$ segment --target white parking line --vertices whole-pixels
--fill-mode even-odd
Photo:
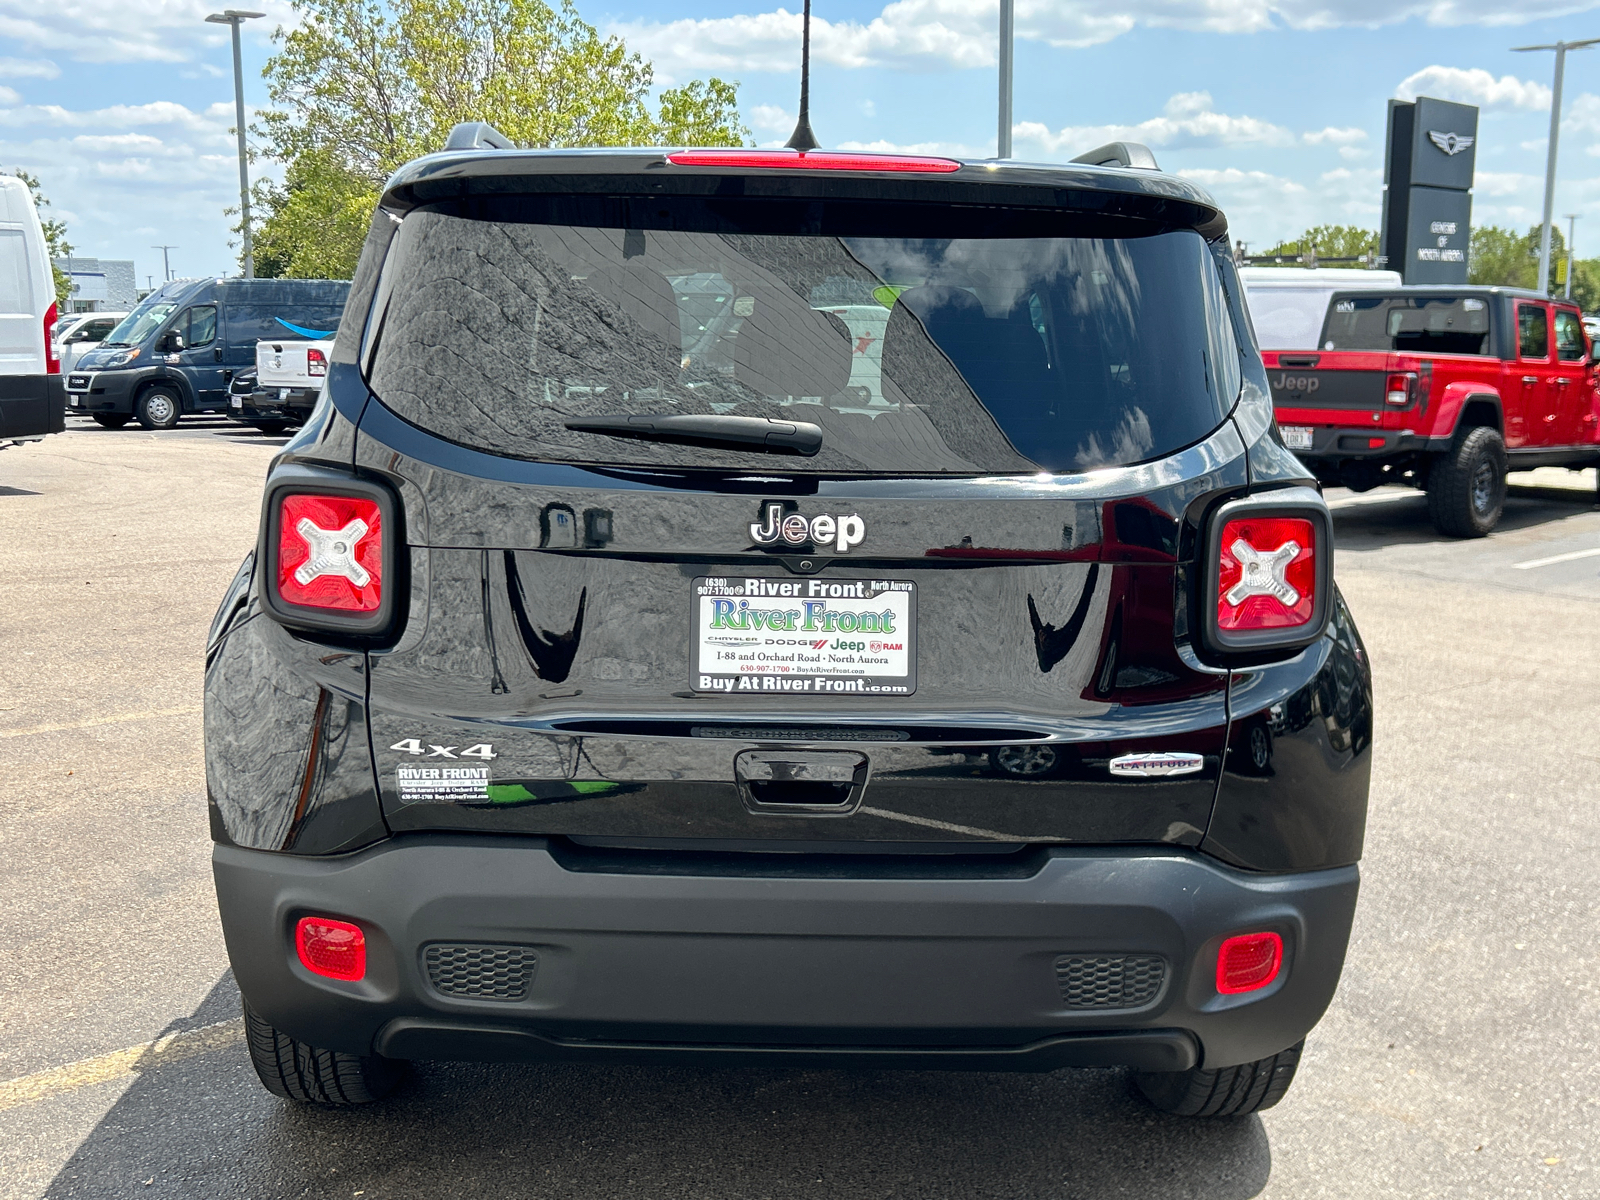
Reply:
[[[1575,551],[1528,561],[1512,564],[1515,569],[1530,569],[1593,557],[1600,556],[1600,547]]]
[[[1422,498],[1425,494],[1415,490],[1407,489],[1349,496],[1336,498],[1327,502],[1330,510],[1338,510],[1347,508]]]

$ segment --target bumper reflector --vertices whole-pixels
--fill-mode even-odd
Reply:
[[[366,949],[364,933],[358,925],[347,921],[324,917],[303,917],[297,922],[295,939],[297,954],[302,964],[312,973],[337,980],[357,981],[365,977]]]
[[[1282,963],[1283,945],[1281,936],[1273,931],[1230,937],[1223,942],[1218,953],[1216,987],[1220,994],[1237,994],[1258,990],[1275,981]]]

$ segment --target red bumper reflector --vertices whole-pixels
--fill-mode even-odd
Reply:
[[[363,498],[309,494],[288,494],[280,500],[277,576],[278,595],[288,604],[346,612],[372,613],[381,606],[383,581],[382,528],[381,510],[376,502]]]
[[[1372,437],[1367,439],[1368,448],[1376,449],[1384,447],[1386,443],[1386,438],[1380,437]]]
[[[355,923],[326,917],[302,917],[296,925],[296,950],[301,963],[312,973],[337,980],[358,981],[364,977],[366,968],[366,946],[364,932]]]
[[[1310,519],[1266,517],[1228,520],[1220,538],[1220,560],[1217,578],[1217,626],[1225,632],[1292,628],[1310,623],[1316,610],[1315,530]]]
[[[1282,937],[1273,931],[1232,937],[1223,942],[1218,953],[1216,988],[1220,994],[1237,994],[1258,990],[1272,983],[1279,973],[1283,955]]]
[[[668,154],[667,160],[676,165],[746,169],[833,170],[947,173],[959,170],[962,164],[956,160],[934,157],[866,153],[720,150],[701,150]]]

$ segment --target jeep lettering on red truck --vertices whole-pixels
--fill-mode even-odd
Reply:
[[[1507,471],[1550,465],[1578,469],[1600,462],[1594,352],[1575,304],[1526,291],[1494,287],[1413,286],[1386,291],[1337,292],[1331,297],[1317,352],[1264,352],[1279,427],[1286,442],[1324,483],[1365,491],[1384,483],[1417,486],[1428,492],[1430,517],[1441,532],[1452,536],[1484,536],[1496,525],[1504,506]]]

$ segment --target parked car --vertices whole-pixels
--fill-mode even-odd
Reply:
[[[58,323],[56,338],[57,351],[63,373],[70,372],[84,354],[97,347],[118,324],[129,315],[127,311],[117,312],[96,312],[77,314]]]
[[[331,341],[324,339],[266,339],[258,343],[256,368],[260,389],[256,404],[273,408],[281,420],[302,425],[310,416],[321,394],[326,381]]]
[[[83,355],[66,379],[68,410],[92,416],[100,424],[117,429],[135,418],[147,429],[171,429],[184,413],[225,412],[228,408],[228,386],[234,374],[254,366],[256,341],[308,328],[336,328],[350,286],[346,281],[272,279],[202,279],[173,281],[152,293],[93,350]]]
[[[1457,537],[1483,536],[1496,525],[1503,509],[1507,471],[1543,466],[1582,468],[1600,462],[1600,434],[1593,349],[1576,304],[1513,288],[1429,285],[1374,292],[1334,292],[1316,352],[1265,352],[1277,418],[1286,444],[1325,482],[1363,491],[1388,482],[1426,489],[1431,519],[1441,532]]]
[[[255,428],[268,435],[278,436],[299,424],[298,420],[290,418],[282,408],[275,389],[267,390],[260,387],[256,371],[252,369],[235,375],[229,385],[229,402],[228,415],[235,421]]]
[[[1367,655],[1332,577],[1331,520],[1310,473],[1280,443],[1219,206],[1188,179],[1088,162],[1150,160],[1144,148],[1109,147],[1061,167],[849,152],[488,149],[504,139],[469,127],[388,181],[331,351],[325,400],[265,481],[259,540],[224,596],[207,642],[205,747],[216,891],[257,1075],[278,1097],[355,1104],[389,1093],[412,1058],[1026,1069],[1123,1065],[1156,1108],[1189,1115],[1236,1116],[1277,1102],[1337,984],[1356,901],[1373,732]]]
[[[54,330],[58,317],[53,273],[39,218],[28,186],[18,177],[0,173],[0,447],[22,440],[32,440],[65,428],[61,402],[61,373],[54,342]]]
[[[1337,290],[1379,289],[1388,290],[1402,286],[1402,276],[1395,271],[1341,268],[1245,267],[1238,269],[1259,344],[1262,350],[1316,350],[1330,297]]]

